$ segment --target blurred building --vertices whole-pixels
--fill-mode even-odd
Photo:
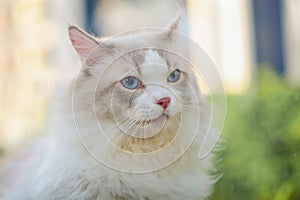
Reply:
[[[222,75],[226,91],[232,93],[240,93],[247,90],[252,79],[258,64],[268,65],[274,68],[279,74],[283,74],[293,85],[300,85],[300,79],[298,78],[300,73],[300,62],[296,56],[299,51],[299,23],[296,23],[297,15],[297,9],[300,8],[298,0],[229,0],[231,1],[217,0],[212,1],[206,0],[163,0],[165,1],[153,0],[151,2],[144,0],[86,0],[82,9],[85,21],[84,25],[85,29],[97,35],[106,36],[139,27],[150,26],[164,27],[172,19],[178,10],[177,6],[186,7],[186,14],[181,31],[195,41],[208,52],[208,54],[213,60]]]
[[[45,118],[54,80],[54,75],[62,77],[67,76],[69,71],[78,68],[78,62],[67,37],[67,24],[75,24],[84,28],[89,32],[104,36],[143,26],[156,26],[163,27],[175,16],[178,10],[176,3],[186,8],[186,14],[181,31],[202,46],[214,62],[223,78],[226,91],[230,93],[241,93],[246,92],[259,64],[265,63],[273,67],[278,73],[282,74],[294,85],[300,85],[300,61],[298,57],[300,50],[300,26],[298,22],[300,6],[300,1],[296,0],[180,0],[151,0],[50,0],[0,0],[0,146],[16,146],[19,141],[42,132],[45,126]]]
[[[46,34],[49,30],[44,2],[36,0],[20,1],[10,1],[2,0],[0,3],[0,146],[13,146],[17,145],[18,141],[23,140],[28,137],[37,134],[41,131],[45,121],[44,114],[46,110],[47,98],[49,94],[49,81],[53,71],[48,63],[46,55],[49,50],[53,48],[51,34]]]

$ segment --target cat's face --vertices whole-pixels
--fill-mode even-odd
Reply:
[[[73,44],[82,61],[82,70],[78,78],[77,85],[79,93],[76,98],[79,103],[79,107],[84,110],[93,110],[99,121],[108,122],[103,124],[114,124],[122,133],[127,142],[128,138],[147,139],[153,139],[153,135],[161,137],[162,132],[169,137],[168,141],[173,138],[181,124],[182,118],[189,117],[190,112],[193,112],[197,106],[197,95],[194,90],[198,90],[195,78],[188,64],[185,60],[171,52],[163,49],[147,48],[135,49],[134,45],[145,40],[155,43],[162,43],[170,47],[174,42],[167,33],[147,36],[126,36],[122,38],[111,39],[100,41],[93,38],[74,27],[70,27],[70,37]],[[116,142],[122,144],[122,140]],[[109,126],[106,130],[111,130]],[[106,133],[112,135],[114,133]],[[121,138],[117,135],[115,137]],[[156,144],[159,146],[163,144]]]
[[[112,113],[116,122],[120,128],[128,134],[137,137],[145,138],[153,136],[163,129],[166,124],[169,121],[175,118],[177,120],[174,125],[179,123],[181,119],[182,106],[188,106],[189,104],[190,96],[192,95],[188,81],[188,76],[184,64],[178,67],[179,63],[177,62],[175,66],[171,64],[164,55],[156,50],[148,49],[135,52],[135,54],[141,54],[142,62],[136,66],[132,63],[133,68],[126,70],[117,80],[110,96],[111,102]],[[126,61],[130,63],[129,59]]]

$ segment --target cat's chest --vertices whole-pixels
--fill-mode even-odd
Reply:
[[[171,167],[150,173],[141,174],[127,173],[101,167],[98,167],[84,171],[73,177],[73,180],[70,180],[72,186],[67,189],[75,189],[73,191],[76,195],[89,194],[92,199],[132,199],[130,200],[139,199],[174,199],[176,195],[179,197],[183,195],[180,199],[186,199],[182,191],[183,190],[187,189],[185,184],[191,184],[196,185],[202,182],[200,178],[204,172],[199,169],[195,171],[195,168],[187,169],[187,163],[183,164],[180,161]],[[192,162],[197,166],[197,160]],[[188,180],[185,177],[193,177]]]
[[[36,198],[30,198],[34,199],[83,199],[108,200],[119,199],[123,200],[128,199],[134,200],[135,199],[195,199],[191,197],[197,196],[197,197],[207,193],[208,187],[211,185],[206,184],[210,178],[204,175],[207,173],[202,169],[200,160],[196,160],[192,157],[187,156],[186,159],[182,159],[171,166],[161,170],[149,173],[141,174],[127,173],[104,167],[98,163],[88,168],[86,166],[92,163],[85,163],[81,164],[86,168],[77,168],[70,171],[71,167],[58,170],[51,177],[39,179],[38,184],[39,189],[32,192]],[[47,168],[42,174],[46,174],[52,169]],[[191,191],[188,193],[185,191]]]

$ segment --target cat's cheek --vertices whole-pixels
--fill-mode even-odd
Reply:
[[[177,113],[179,113],[180,109],[178,109],[178,105],[174,103],[171,103],[167,109],[166,112],[167,110],[167,115],[170,117],[172,117],[176,116]]]

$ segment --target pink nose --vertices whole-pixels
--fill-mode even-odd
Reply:
[[[162,106],[163,109],[166,109],[168,106],[171,100],[169,97],[166,97],[162,98],[156,101],[157,104]]]

